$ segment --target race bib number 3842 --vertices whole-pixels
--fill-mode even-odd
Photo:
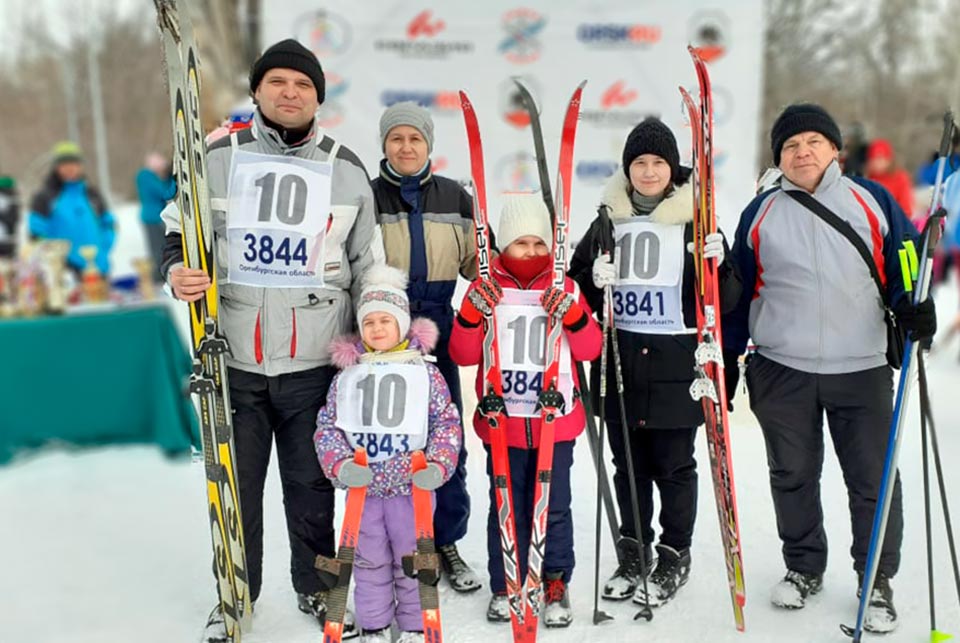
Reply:
[[[228,259],[228,280],[233,283],[262,287],[323,287],[323,257],[324,239],[330,215],[332,164],[293,157],[283,157],[236,151],[232,161],[227,215]]]

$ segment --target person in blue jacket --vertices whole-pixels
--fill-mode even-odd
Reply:
[[[864,574],[892,415],[892,370],[886,361],[887,337],[881,296],[867,263],[849,240],[790,195],[806,193],[850,225],[869,250],[899,324],[918,342],[932,337],[937,327],[933,299],[914,305],[904,290],[898,251],[905,240],[917,241],[918,233],[887,190],[866,178],[842,176],[837,158],[842,143],[840,131],[832,117],[818,104],[794,104],[783,110],[771,129],[773,159],[784,174],[779,184],[756,197],[741,214],[731,258],[741,274],[743,290],[739,304],[723,321],[725,348],[742,353],[750,336],[758,349],[748,362],[745,375],[751,406],[764,434],[778,532],[787,573],[771,593],[774,606],[790,609],[803,608],[808,597],[820,591],[827,562],[827,542],[820,496],[820,479],[824,456],[823,415],[827,420],[848,493],[853,539],[851,550],[854,571]],[[865,630],[891,632],[898,624],[890,580],[898,571],[903,529],[901,490],[897,479],[877,576],[865,620]]]
[[[141,207],[140,217],[144,227],[149,250],[155,266],[159,267],[162,262],[162,256],[165,243],[165,224],[160,216],[168,201],[176,197],[176,183],[171,174],[171,162],[160,154],[155,152],[147,155],[143,166],[136,175],[136,185]]]
[[[56,144],[52,150],[53,161],[51,170],[43,185],[32,197],[28,219],[29,234],[35,239],[61,239],[69,241],[71,245],[67,258],[67,265],[79,273],[83,271],[87,263],[79,249],[85,246],[95,246],[98,250],[95,260],[97,269],[105,276],[110,272],[109,254],[115,241],[115,220],[100,192],[85,179],[82,151],[76,143],[65,141]]]

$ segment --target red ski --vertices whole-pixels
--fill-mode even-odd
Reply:
[[[742,632],[745,627],[744,617],[745,593],[741,542],[732,463],[722,347],[718,267],[716,259],[702,257],[703,238],[718,231],[714,203],[713,151],[713,125],[711,87],[706,65],[694,48],[688,47],[697,72],[700,94],[699,107],[685,89],[680,89],[689,114],[693,138],[694,240],[696,256],[698,347],[695,354],[698,377],[691,386],[691,395],[703,404],[712,475],[736,628]]]
[[[507,445],[505,433],[506,411],[503,397],[497,328],[494,316],[484,320],[483,365],[484,396],[478,401],[478,410],[488,423],[490,434],[493,476],[505,577],[514,641],[522,641],[524,616],[521,583]],[[460,97],[469,146],[474,193],[473,204],[478,275],[486,279],[490,278],[491,247],[488,222],[482,146],[477,116],[467,95],[461,90]]]
[[[332,560],[321,556],[317,556],[316,565],[321,572],[327,572],[336,578],[336,585],[328,592],[326,617],[323,639],[323,643],[341,643],[350,583],[366,493],[366,487],[353,487],[348,490],[343,525],[341,530],[337,558]],[[356,449],[353,462],[362,466],[367,466],[367,455],[365,449]]]
[[[539,617],[542,606],[543,585],[541,575],[546,546],[547,523],[553,458],[556,417],[564,413],[566,402],[559,390],[559,374],[562,332],[562,322],[548,317],[546,331],[547,360],[538,405],[541,411],[541,429],[537,460],[537,486],[534,493],[534,510],[525,591],[524,641],[536,641]],[[574,146],[584,81],[577,87],[568,104],[563,126],[558,168],[556,217],[554,221],[552,286],[563,290],[569,251],[569,222]]]
[[[434,541],[432,496],[431,492],[412,485],[412,492],[415,522],[417,550],[412,556],[406,557],[404,563],[408,574],[417,578],[421,605],[424,639],[425,643],[442,643],[442,631],[437,584],[440,576],[440,564]],[[427,464],[423,450],[413,452],[411,459],[412,474],[425,468]]]

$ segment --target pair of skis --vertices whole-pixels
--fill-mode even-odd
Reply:
[[[193,368],[189,388],[199,399],[201,436],[207,487],[208,507],[219,599],[228,637],[235,643],[241,641],[241,630],[248,627],[252,617],[235,461],[233,432],[225,356],[230,350],[218,324],[219,296],[214,251],[214,235],[207,183],[204,138],[200,116],[200,85],[199,60],[191,23],[183,0],[154,0],[162,42],[175,142],[174,173],[178,187],[177,199],[180,212],[184,266],[206,270],[212,284],[204,297],[190,304]]]
[[[718,232],[714,200],[713,143],[713,119],[711,86],[706,64],[692,47],[688,47],[697,73],[700,97],[699,105],[684,88],[680,88],[691,126],[693,143],[693,160],[694,220],[693,237],[696,269],[698,346],[695,353],[697,377],[691,386],[691,396],[703,404],[710,463],[728,579],[736,627],[741,632],[745,629],[744,615],[745,595],[741,541],[733,475],[721,334],[718,261],[702,256],[705,236]]]
[[[493,476],[506,584],[514,641],[532,642],[536,640],[543,593],[542,568],[545,551],[556,420],[564,411],[565,401],[559,390],[560,349],[563,329],[561,320],[547,317],[546,365],[538,405],[541,412],[541,429],[538,453],[534,507],[526,582],[521,582],[505,429],[506,411],[503,394],[495,316],[484,317],[483,366],[484,393],[477,406],[490,427]],[[557,204],[553,235],[552,285],[562,290],[564,286],[569,245],[569,221],[574,145],[584,83],[580,83],[571,98],[564,117],[559,160]],[[491,246],[489,234],[482,146],[477,115],[467,95],[461,90],[460,95],[470,151],[471,171],[474,187],[474,208],[478,277],[490,279]]]
[[[440,577],[439,559],[435,546],[433,530],[433,510],[431,492],[412,485],[412,495],[414,508],[417,551],[403,558],[404,571],[407,575],[418,580],[425,643],[442,643],[442,632],[437,585]],[[327,609],[324,627],[323,643],[341,643],[348,597],[367,489],[363,487],[353,487],[348,490],[343,523],[341,530],[337,557],[333,559],[317,556],[316,567],[332,581],[332,588],[327,595]],[[411,454],[411,469],[413,474],[427,467],[424,451],[417,450]],[[367,466],[366,450],[357,448],[353,462],[361,466]]]
[[[897,466],[903,433],[903,423],[918,364],[921,360],[919,343],[907,338],[889,433],[885,462],[875,511],[855,626],[840,625],[841,630],[857,643],[861,641],[866,613],[871,600],[880,560],[897,473]],[[942,223],[947,215],[943,203],[943,185],[945,168],[955,127],[952,113],[948,112],[944,116],[944,124],[939,153],[937,175],[931,202],[929,218],[925,228],[919,266],[914,271],[904,257],[908,254],[903,250],[899,250],[904,267],[906,291],[912,294],[912,301],[916,306],[927,299],[931,282],[935,248],[942,234]],[[938,632],[932,622],[931,640],[937,640]],[[924,372],[924,393],[926,388],[926,377]]]

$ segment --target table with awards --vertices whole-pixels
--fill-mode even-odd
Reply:
[[[57,442],[86,446],[111,444],[152,443],[169,453],[183,452],[198,443],[196,417],[184,385],[190,372],[190,358],[167,305],[146,301],[132,306],[107,305],[73,311],[63,315],[0,319],[0,344],[3,348],[0,366],[0,464],[19,450]]]

